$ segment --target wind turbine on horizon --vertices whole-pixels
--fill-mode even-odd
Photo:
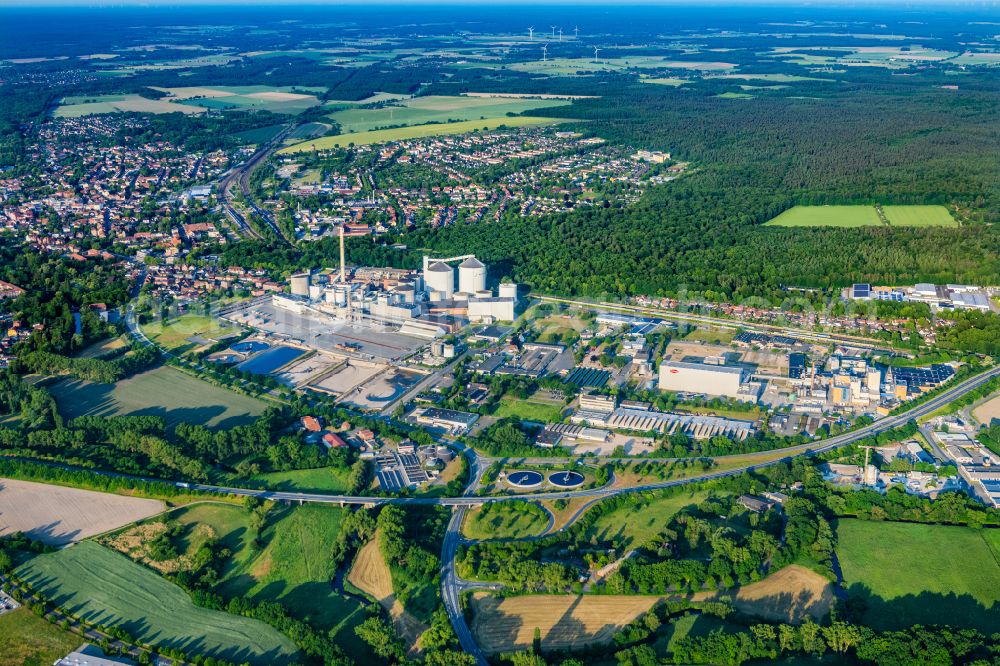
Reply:
[[[578,26],[575,26],[574,29],[574,37],[577,38],[578,38],[579,34],[579,30]]]
[[[600,62],[598,58],[598,54],[600,50],[599,46],[594,46],[594,56],[595,62]]]
[[[555,38],[555,34],[556,26],[552,25],[551,27],[550,25],[551,33],[551,38],[553,39]]]
[[[534,27],[532,26],[528,28],[529,38],[529,40],[533,40],[533,37]]]
[[[563,35],[563,31],[561,27],[560,26],[558,33],[559,31],[559,40],[561,43]]]
[[[547,61],[547,59],[548,43],[544,44],[542,48],[543,58],[543,63]]]

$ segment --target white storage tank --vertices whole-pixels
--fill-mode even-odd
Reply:
[[[474,257],[470,257],[461,263],[458,268],[459,278],[459,291],[469,294],[473,294],[486,289],[486,269],[485,265]]]
[[[498,296],[502,298],[513,298],[516,303],[518,296],[518,285],[515,283],[501,283],[499,286]]]
[[[311,284],[308,289],[309,295],[310,300],[314,301],[318,301],[322,298],[323,290],[323,286],[319,284]]]
[[[452,267],[442,262],[435,262],[428,267],[425,273],[424,278],[428,292],[440,292],[444,295],[443,298],[449,298],[453,295],[455,282],[454,275],[454,271]]]

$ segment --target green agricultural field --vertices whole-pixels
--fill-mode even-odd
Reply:
[[[765,226],[810,227],[828,226],[846,227],[878,226],[884,224],[874,206],[860,205],[832,206],[797,206],[785,211],[765,224]],[[891,226],[925,227],[930,226],[958,226],[955,221],[944,206],[930,205],[900,206],[887,205],[883,207],[883,213]]]
[[[233,136],[245,141],[255,144],[260,144],[268,142],[276,136],[284,127],[281,123],[260,128],[234,133]]]
[[[640,80],[644,83],[676,87],[692,82],[686,79],[665,77],[667,78],[645,78]]]
[[[64,103],[55,109],[54,113],[55,117],[73,118],[91,115],[115,113],[120,112],[133,112],[159,114],[178,112],[188,114],[196,114],[205,112],[203,108],[185,105],[165,100],[156,100],[145,98],[135,93],[125,95],[109,95],[100,97],[100,101],[77,103]]]
[[[747,93],[730,92],[732,91],[715,95],[715,97],[721,99],[741,99],[739,100],[753,99],[754,95]]]
[[[588,528],[587,539],[596,538],[600,540],[621,539],[629,546],[639,546],[656,537],[663,529],[671,517],[684,507],[697,504],[709,496],[707,492],[700,491],[691,493],[686,492],[633,506],[624,506],[600,517]]]
[[[889,222],[893,226],[925,227],[932,226],[958,227],[957,223],[944,206],[928,205],[915,205],[911,206],[901,205],[883,206],[883,212]]]
[[[767,226],[804,227],[830,226],[835,227],[851,227],[878,226],[883,224],[873,206],[857,205],[846,205],[844,206],[797,206],[785,211],[765,224]]]
[[[351,144],[358,145],[374,144],[435,136],[461,134],[482,130],[492,130],[504,127],[509,128],[546,125],[565,122],[561,119],[524,116],[518,116],[451,123],[441,123],[355,133],[324,137],[315,140],[305,141],[283,149],[279,153],[285,154],[346,147]]]
[[[225,572],[220,591],[225,595],[240,595],[259,600],[279,600],[296,616],[313,622],[334,633],[338,641],[351,651],[363,650],[354,633],[354,627],[366,618],[361,604],[335,592],[330,584],[335,572],[330,555],[333,549],[346,509],[332,506],[307,505],[295,507],[275,507],[262,534],[263,548],[235,553],[233,565]]]
[[[350,108],[333,113],[329,116],[338,123],[343,133],[364,132],[386,127],[404,125],[414,125],[488,119],[505,117],[509,114],[520,114],[531,110],[568,105],[566,100],[517,99],[470,96],[426,96],[409,99],[392,105],[375,108]]]
[[[236,663],[248,662],[262,665],[294,663],[297,658],[297,650],[290,640],[266,624],[255,620],[195,606],[185,591],[124,556],[93,542],[83,542],[70,548],[34,558],[16,570],[16,574],[71,613],[89,622],[122,627],[140,640],[177,649],[193,651]]]
[[[49,666],[77,648],[84,641],[81,637],[63,630],[43,619],[36,616],[26,608],[22,607],[18,610],[0,615],[0,664],[7,666]]]
[[[927,525],[846,519],[837,523],[837,553],[849,595],[863,598],[867,605],[865,623],[879,630],[898,629],[917,624],[956,622],[964,628],[976,628],[988,633],[1000,630],[1000,531],[951,526]]]
[[[557,423],[562,421],[562,406],[554,403],[529,399],[523,400],[508,395],[502,398],[494,415],[498,418],[503,418],[513,416],[523,420],[547,423]]]
[[[322,493],[326,492],[330,493],[345,492],[349,490],[348,477],[351,472],[347,469],[327,467],[328,468],[308,469],[263,473],[253,477],[253,481],[273,490]]]
[[[550,518],[547,512],[534,503],[518,502],[508,502],[487,505],[470,510],[462,526],[463,535],[469,539],[482,540],[489,539],[522,538],[541,535],[549,525]]]
[[[227,428],[252,422],[264,410],[264,404],[260,401],[205,382],[174,368],[162,366],[113,384],[99,384],[66,378],[49,387],[64,418],[70,419],[86,415],[112,416],[127,415],[151,415],[162,416],[170,427],[182,422],[203,424],[210,428]]]
[[[178,354],[212,343],[220,338],[238,333],[241,328],[210,316],[192,313],[173,318],[151,322],[142,326],[143,333],[158,345]]]

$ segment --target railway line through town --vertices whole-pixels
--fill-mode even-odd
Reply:
[[[258,217],[269,227],[276,237],[285,243],[289,243],[275,222],[271,213],[255,202],[250,191],[249,180],[252,172],[273,154],[296,127],[290,123],[269,141],[261,146],[243,163],[230,170],[219,183],[220,202],[225,213],[244,235],[256,239],[263,239],[262,234],[253,227],[242,213],[234,206],[232,190],[236,186],[254,215]]]
[[[770,335],[780,335],[815,344],[841,344],[886,353],[896,353],[883,341],[867,337],[836,333],[820,333],[770,324],[739,321],[716,316],[674,311],[650,306],[639,306],[607,302],[597,302],[546,295],[537,295],[534,297],[545,303],[554,303],[585,308],[598,309],[641,317],[653,317],[719,328],[742,329],[749,332]]]

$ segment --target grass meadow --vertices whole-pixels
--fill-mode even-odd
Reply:
[[[708,492],[683,492],[669,497],[656,499],[636,505],[627,505],[606,514],[597,519],[589,529],[587,535],[588,539],[608,540],[613,538],[622,539],[630,546],[638,546],[649,541],[660,534],[672,516],[685,507],[699,503],[708,497]]]
[[[944,206],[924,205],[909,206],[903,205],[883,206],[883,211],[891,226],[927,227],[932,226],[947,226],[954,227],[959,225]]]
[[[549,524],[549,517],[545,510],[533,503],[521,502],[506,502],[508,503],[487,504],[469,511],[462,527],[463,535],[469,539],[482,540],[489,539],[522,538],[540,535]]]
[[[283,471],[262,473],[253,477],[253,481],[273,490],[302,492],[346,492],[349,488],[348,478],[351,470],[340,468],[327,467],[323,468]]]
[[[198,423],[210,428],[227,428],[252,422],[264,409],[264,404],[259,400],[210,384],[171,367],[162,366],[113,384],[100,384],[67,378],[53,384],[48,388],[56,400],[63,418],[70,419],[86,415],[112,416],[129,415],[152,415],[164,417],[169,427],[181,422]]]
[[[15,570],[18,575],[61,607],[88,622],[121,627],[142,641],[222,658],[232,662],[264,665],[294,663],[298,651],[289,639],[262,622],[239,616],[195,606],[184,590],[124,556],[89,540],[60,551],[35,557]]]
[[[240,329],[236,326],[207,315],[190,313],[174,318],[153,321],[142,326],[143,333],[161,347],[178,354],[202,347],[221,337],[237,333]]]
[[[874,207],[863,205],[850,205],[848,206],[796,206],[782,213],[765,224],[769,226],[802,227],[830,226],[835,227],[851,227],[880,226],[882,223]]]
[[[558,423],[562,421],[562,406],[557,403],[534,400],[530,398],[524,400],[508,395],[501,399],[494,414],[497,418],[516,417],[522,420],[546,423]]]
[[[297,617],[311,621],[335,634],[338,641],[357,656],[363,656],[363,648],[354,634],[354,627],[366,618],[361,604],[335,592],[331,584],[335,571],[330,555],[336,541],[346,510],[335,506],[306,505],[294,507],[275,507],[262,534],[262,548],[244,547],[234,552],[233,563],[224,573],[220,591],[226,596],[239,595],[258,600],[276,600],[282,602]]]
[[[84,641],[81,637],[63,630],[43,619],[36,616],[27,608],[22,607],[18,610],[0,615],[0,664],[7,666],[49,666],[77,648]]]
[[[989,633],[1000,630],[1000,531],[953,526],[927,525],[846,519],[839,521],[836,527],[838,540],[837,553],[849,594],[863,597],[867,601],[866,623],[879,630],[904,628],[912,625],[954,622]]]

